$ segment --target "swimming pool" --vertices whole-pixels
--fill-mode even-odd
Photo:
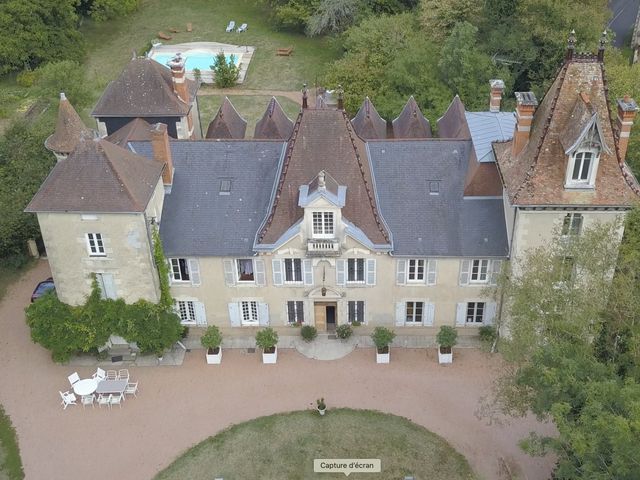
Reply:
[[[188,52],[182,54],[186,57],[185,70],[191,72],[196,68],[202,71],[207,71],[212,70],[211,65],[213,66],[215,54],[213,53],[197,52]],[[172,59],[174,55],[157,54],[150,57],[154,60],[167,68],[167,62]],[[235,64],[238,65],[240,60],[240,55],[236,54],[225,54],[226,61],[229,62],[232,56]]]

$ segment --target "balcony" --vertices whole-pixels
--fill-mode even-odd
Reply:
[[[310,256],[340,256],[340,246],[338,240],[334,239],[309,239],[307,243],[307,254]]]

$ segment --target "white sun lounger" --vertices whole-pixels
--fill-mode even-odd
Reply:
[[[228,33],[234,31],[235,27],[235,21],[230,21],[226,29],[227,34]]]
[[[243,23],[237,30],[238,34],[239,33],[243,32],[247,30],[248,26],[246,23]]]

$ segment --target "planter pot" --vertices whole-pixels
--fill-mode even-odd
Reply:
[[[451,347],[439,347],[438,352],[438,356],[439,364],[447,364],[452,363],[453,356],[452,349]]]
[[[206,358],[207,364],[219,364],[221,363],[222,355],[222,349],[223,348],[219,347],[216,349],[208,349],[206,354]]]
[[[264,364],[275,364],[277,360],[277,347],[274,347],[272,352],[263,351],[262,356],[263,365]]]
[[[318,411],[321,416],[324,416],[326,411],[326,408],[324,409],[317,408]]]
[[[383,349],[377,349],[376,352],[376,363],[381,364],[388,364],[390,361],[390,349],[388,346]]]

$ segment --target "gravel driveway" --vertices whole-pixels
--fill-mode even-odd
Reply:
[[[222,366],[206,366],[202,349],[188,353],[181,367],[151,367],[130,369],[132,378],[141,382],[138,398],[128,399],[122,408],[113,410],[70,407],[64,412],[59,404],[58,391],[68,389],[67,376],[73,369],[52,363],[48,352],[31,342],[24,318],[23,310],[36,283],[50,275],[44,260],[10,288],[0,307],[0,398],[17,431],[27,480],[76,478],[137,480],[150,478],[192,445],[232,424],[272,413],[309,408],[316,398],[324,397],[330,406],[376,409],[406,417],[442,436],[467,458],[471,466],[483,479],[505,478],[503,462],[526,479],[547,479],[553,462],[551,458],[531,458],[520,451],[516,442],[531,430],[547,433],[553,429],[530,418],[514,421],[505,426],[489,425],[473,416],[480,396],[486,394],[500,359],[472,350],[457,350],[453,366],[438,367],[435,350],[393,349],[391,365],[375,365],[373,350],[361,349],[340,360],[323,362],[308,359],[291,350],[279,351],[278,365],[261,365],[259,354],[250,354],[243,350],[226,350]],[[81,377],[90,376],[90,369],[78,369]]]

